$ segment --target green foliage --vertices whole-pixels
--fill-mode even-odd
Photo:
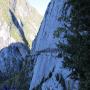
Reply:
[[[65,29],[61,27],[59,27],[58,26],[57,31],[55,31],[53,35],[58,38],[59,38],[60,34],[65,31]]]
[[[89,62],[90,56],[90,30],[89,32],[90,28],[90,1],[88,0],[67,0],[67,1],[64,6],[62,11],[62,15],[63,16],[59,17],[60,22],[62,20],[64,23],[64,29],[65,31],[64,38],[67,43],[66,43],[59,41],[58,45],[57,46],[59,50],[60,48],[60,52],[58,53],[61,53],[64,59],[64,60],[63,64],[65,68],[68,68],[73,71],[72,72],[70,75],[71,78],[77,80],[77,78],[80,82],[80,88],[78,89],[83,90],[90,90],[90,60]],[[55,32],[56,34],[55,33],[56,38],[57,36],[59,37],[61,33],[60,32],[61,29],[60,29]],[[70,15],[67,15],[68,11],[68,9],[69,11],[71,7],[71,11]],[[70,24],[69,26],[67,25]],[[62,28],[61,26],[60,28]]]
[[[70,79],[68,82],[68,86],[67,90],[71,90],[70,87]]]

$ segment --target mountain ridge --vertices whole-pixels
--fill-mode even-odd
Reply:
[[[34,39],[34,38],[38,31],[38,29],[42,20],[42,17],[35,8],[29,5],[28,4],[26,1],[27,0],[12,0],[14,1],[10,0],[6,1],[4,0],[0,0],[0,24],[1,28],[0,26],[0,34],[1,32],[0,37],[1,39],[0,40],[2,43],[1,48],[5,47],[5,46],[9,45],[13,42],[17,42],[18,41],[23,42],[22,38],[21,38],[19,33],[16,27],[13,23],[12,18],[10,14],[9,10],[11,10],[16,18],[18,23],[20,24],[23,29],[23,31],[25,35],[26,39],[29,43],[29,44],[31,48],[32,42]],[[3,38],[5,37],[1,35],[4,34],[6,35],[6,39]],[[8,43],[7,41],[8,38]]]

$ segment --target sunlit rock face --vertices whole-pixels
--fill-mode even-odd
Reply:
[[[63,58],[57,58],[57,53],[55,52],[43,52],[45,53],[40,53],[35,60],[36,60],[36,62],[35,66],[32,80],[30,84],[30,89],[28,90],[78,90],[78,81],[74,81],[72,80],[68,77],[67,77],[70,73],[71,72],[67,69],[63,68],[62,64]],[[56,48],[56,44],[58,40],[54,38],[53,34],[56,29],[57,31],[57,27],[61,26],[62,24],[63,26],[63,22],[58,21],[59,16],[60,18],[62,8],[64,4],[64,0],[52,0],[50,4],[49,4],[45,15],[43,20],[39,31],[36,38],[35,39],[33,43],[32,52],[48,49],[51,49]]]
[[[36,9],[29,5],[28,4],[26,0],[0,0],[0,49],[4,48],[4,47],[9,45],[13,42],[25,42],[22,40],[22,36],[18,28],[17,29],[18,25],[17,27],[18,24],[20,28],[21,27],[24,34],[24,36],[28,42],[30,46],[31,46],[33,39],[34,41],[35,35],[36,35],[42,19],[42,16],[38,13]],[[11,9],[12,12],[14,17],[15,15],[15,20],[12,20],[13,17],[12,16],[10,12]],[[15,25],[15,21],[17,21],[16,23]]]

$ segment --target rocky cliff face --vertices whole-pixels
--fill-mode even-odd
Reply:
[[[32,80],[30,85],[30,89],[28,90],[78,90],[78,81],[74,81],[69,78],[68,77],[69,73],[70,75],[70,71],[67,69],[63,68],[62,64],[63,58],[57,58],[56,55],[57,57],[57,52],[50,52],[50,50],[55,50],[56,46],[56,44],[58,40],[54,38],[53,34],[56,29],[57,31],[57,27],[60,27],[58,26],[63,25],[63,22],[59,22],[58,19],[60,17],[62,8],[64,4],[64,0],[52,0],[47,9],[45,16],[43,20],[39,31],[36,38],[33,43],[32,52],[41,51],[35,60],[36,60],[36,62],[35,66]]]
[[[40,23],[42,19],[42,17],[36,10],[36,9],[29,5],[28,4],[26,0],[0,0],[0,49],[1,49],[6,46],[10,45],[12,42],[23,41],[25,42],[26,39],[31,47],[32,40],[34,39],[34,38],[38,30]]]

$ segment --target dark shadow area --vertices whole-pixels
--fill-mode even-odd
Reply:
[[[13,23],[19,31],[20,34],[22,39],[25,43],[25,44],[29,46],[28,41],[26,39],[23,29],[23,24],[21,20],[20,21],[22,26],[21,27],[16,17],[12,11],[11,10],[10,8],[9,10]]]
[[[0,52],[0,90],[29,90],[29,87],[30,81],[32,77],[31,73],[33,69],[33,61],[31,57],[30,55],[29,57],[30,51],[30,50],[26,44],[19,42],[15,43],[10,44],[8,47],[3,48]]]

